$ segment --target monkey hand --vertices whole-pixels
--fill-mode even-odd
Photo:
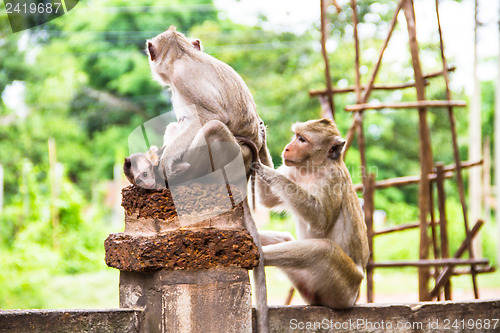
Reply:
[[[273,169],[259,162],[257,166],[255,168],[256,172],[260,179],[269,184],[273,183],[273,181],[278,177],[276,176],[281,176],[280,174]]]
[[[160,167],[163,174],[166,180],[172,180],[186,173],[188,169],[192,166],[187,162],[183,162],[182,159],[168,158],[169,157],[164,158],[162,155],[162,160],[160,163]]]

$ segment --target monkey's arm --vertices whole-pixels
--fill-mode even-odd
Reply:
[[[197,133],[198,132],[192,128],[196,126],[190,126],[181,131],[175,138],[175,139],[166,145],[161,156],[159,167],[165,178],[168,180],[168,178],[182,173],[189,169],[190,164],[186,162],[182,162],[182,158],[187,152]]]
[[[257,177],[256,181],[257,185],[258,195],[260,199],[260,201],[264,206],[268,208],[272,208],[282,204],[282,202],[278,196],[274,193],[273,192],[269,183],[265,181],[260,177]]]
[[[326,207],[322,205],[321,200],[308,192],[290,179],[274,170],[261,164],[257,171],[257,173],[262,181],[266,183],[275,197],[296,215],[302,219],[309,221],[312,226],[319,230],[328,230],[330,227],[326,212]],[[336,210],[337,206],[332,208]]]

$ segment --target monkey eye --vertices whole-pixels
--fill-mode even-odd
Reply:
[[[143,172],[142,175],[145,179],[148,175],[148,172]]]
[[[302,143],[308,142],[307,141],[303,136],[299,135],[297,135],[297,140]]]

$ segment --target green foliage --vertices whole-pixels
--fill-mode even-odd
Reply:
[[[58,301],[48,303],[44,285],[57,292],[56,281],[64,281],[67,275],[84,274],[104,268],[102,244],[108,232],[118,227],[109,225],[110,212],[105,203],[106,189],[116,164],[120,164],[128,153],[128,135],[140,124],[171,109],[170,94],[152,79],[144,50],[145,40],[174,25],[182,32],[201,39],[206,52],[229,64],[243,77],[253,94],[260,114],[268,127],[268,143],[275,165],[281,164],[281,151],[290,138],[292,123],[321,117],[319,102],[308,94],[309,90],[324,88],[324,66],[319,47],[319,28],[314,26],[299,35],[240,25],[220,18],[211,0],[138,0],[132,6],[120,0],[93,0],[79,5],[62,17],[23,33],[11,34],[5,11],[0,12],[0,95],[17,80],[24,88],[28,114],[10,108],[0,98],[0,161],[5,171],[5,204],[0,216],[0,308],[62,306]],[[379,179],[419,174],[418,115],[415,111],[386,110],[379,112],[365,112],[365,138],[369,171]],[[331,13],[329,56],[334,86],[354,85],[354,51],[351,30],[351,9],[346,1],[341,14]],[[360,23],[374,34],[360,40],[361,48],[362,82],[366,82],[381,45],[396,3],[392,0],[358,0]],[[387,213],[387,226],[418,221],[417,185],[376,191],[375,206]],[[418,258],[418,231],[376,237],[374,252],[378,260]],[[428,113],[435,161],[453,162],[447,114],[442,109]],[[451,252],[458,247],[464,236],[456,186],[448,182],[446,188]],[[376,83],[395,83],[413,80],[411,62],[396,60],[384,60]],[[63,167],[57,200],[52,202],[49,172],[48,141],[51,137],[56,143],[58,161]],[[492,137],[494,83],[488,81],[482,85],[483,135]],[[344,106],[355,103],[355,93],[335,96],[336,121],[341,133],[346,134],[352,122],[352,114],[343,111]],[[440,70],[436,43],[422,44],[421,57],[425,73]],[[402,101],[416,99],[413,88],[399,92],[373,91],[371,101]],[[467,154],[467,109],[456,109],[456,116],[460,149],[463,159]],[[355,183],[361,182],[360,157],[356,140],[349,151],[346,162]],[[269,228],[294,232],[293,219],[286,214],[274,213]],[[426,90],[428,99],[444,99],[443,79],[432,79]],[[490,258],[494,257],[494,238],[489,226],[484,226],[484,254]],[[55,228],[52,221],[52,204],[60,218]],[[464,91],[453,91],[455,99],[464,99]],[[266,18],[260,17],[263,27]]]

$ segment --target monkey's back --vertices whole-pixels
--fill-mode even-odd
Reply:
[[[211,120],[219,120],[228,126],[229,130],[236,136],[246,137],[254,141],[259,149],[264,145],[259,135],[259,125],[260,119],[257,113],[255,103],[249,89],[239,74],[231,67],[225,63],[201,51],[197,51],[186,55],[175,61],[172,81],[175,90],[182,94],[186,105],[192,104],[209,112],[197,112],[202,125]]]

